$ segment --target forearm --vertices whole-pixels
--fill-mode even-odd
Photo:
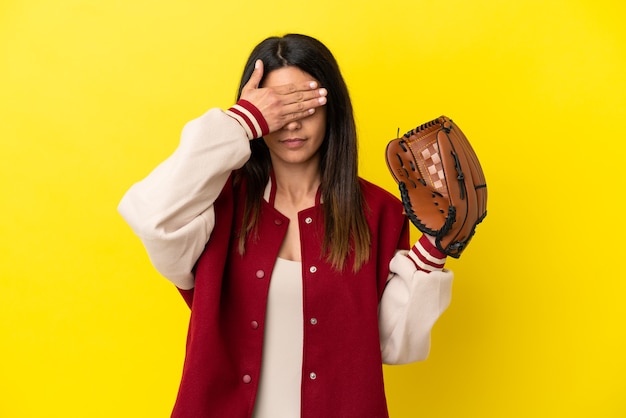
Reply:
[[[213,109],[198,118],[187,123],[182,131],[180,144],[174,153],[150,173],[146,178],[132,186],[120,202],[118,210],[144,244],[153,263],[158,271],[180,288],[187,289],[193,287],[192,269],[209,238],[215,222],[213,206],[232,171],[242,166],[250,156],[249,137],[240,124],[219,109]]]
[[[380,303],[379,322],[383,362],[387,364],[402,364],[422,360],[428,356],[430,345],[430,333],[434,324],[450,303],[453,275],[451,271],[442,269],[445,258],[430,255],[423,247],[416,245],[410,252],[398,251],[390,263],[391,276]]]

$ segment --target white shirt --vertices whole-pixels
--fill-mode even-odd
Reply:
[[[270,282],[266,312],[262,362],[259,386],[255,406],[254,418],[291,418],[300,416],[302,364],[303,350],[303,309],[302,266],[301,262],[277,258]]]

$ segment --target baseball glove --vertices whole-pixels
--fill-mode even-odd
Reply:
[[[412,223],[423,233],[434,236],[437,248],[444,253],[458,259],[474,234],[476,226],[486,217],[487,190],[484,175],[478,159],[468,140],[455,123],[444,115],[410,131],[402,137],[390,141],[386,150],[386,159],[389,170],[399,186],[401,198],[407,215]]]

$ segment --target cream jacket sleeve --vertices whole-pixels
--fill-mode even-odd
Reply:
[[[384,364],[403,364],[427,359],[430,348],[430,333],[435,322],[450,304],[453,273],[448,270],[427,272],[419,270],[407,255],[408,251],[398,251],[390,262],[391,275],[382,296],[379,308],[379,324],[382,356]]]
[[[182,289],[194,288],[192,269],[207,243],[215,223],[213,205],[232,171],[243,166],[250,156],[249,138],[244,128],[234,119],[219,109],[212,109],[200,117],[189,122],[183,128],[179,146],[172,155],[153,170],[146,178],[132,186],[123,197],[118,207],[119,212],[142,241],[155,268],[176,286]]]

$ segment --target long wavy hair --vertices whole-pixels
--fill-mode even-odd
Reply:
[[[264,77],[274,70],[284,67],[294,66],[308,73],[330,92],[327,97],[325,137],[320,149],[321,194],[325,228],[322,246],[322,254],[335,269],[342,270],[350,253],[354,251],[353,271],[357,271],[369,258],[371,237],[365,215],[365,206],[358,178],[357,136],[352,106],[347,87],[334,57],[327,47],[315,38],[299,34],[288,34],[281,37],[269,37],[254,48],[245,66],[238,91],[238,98],[252,74],[256,60],[261,59],[264,64]],[[271,169],[270,153],[263,139],[259,138],[251,142],[252,157],[236,175],[244,177],[247,185],[244,209],[244,223],[239,238],[239,252],[244,254],[246,237],[251,234],[256,240],[256,228],[259,217],[264,190],[269,180]]]

